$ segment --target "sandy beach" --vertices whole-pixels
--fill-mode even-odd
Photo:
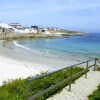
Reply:
[[[23,62],[17,61],[6,57],[0,56],[0,84],[1,86],[3,81],[8,81],[9,79],[24,78],[25,78],[29,76],[33,76],[37,74],[38,74],[43,71],[47,71],[46,66],[45,66],[41,68],[39,67],[44,65],[41,65],[33,63],[34,64]]]
[[[37,54],[34,53],[32,56],[33,57],[28,56],[28,54],[24,55],[24,52],[23,54],[17,53],[17,54],[13,51],[13,47],[12,49],[8,47],[8,49],[6,46],[6,48],[1,44],[5,41],[0,41],[0,85],[2,85],[2,82],[7,81],[10,79],[23,78],[27,78],[29,76],[33,76],[40,73],[41,72],[51,71],[63,68],[64,67],[78,63],[87,59],[77,58],[68,56],[66,59],[58,57],[56,57],[45,55],[41,56]]]
[[[7,51],[3,48],[2,47],[2,42],[4,41],[0,41],[0,84],[1,86],[3,82],[6,81],[13,79],[20,78],[26,78],[30,76],[33,76],[40,73],[41,72],[49,71],[48,70],[49,68],[47,66],[40,64],[27,62],[20,59],[19,60],[17,59],[11,58],[9,57],[10,53],[11,52],[7,50]]]
[[[15,60],[4,56],[0,55],[0,85],[2,85],[2,82],[7,81],[10,79],[23,78],[25,78],[29,76],[33,76],[40,73],[41,72],[51,71],[51,70],[50,66],[39,64],[35,63],[31,63],[22,61]],[[54,70],[55,69],[56,71],[55,67],[53,68],[52,66],[52,70]]]

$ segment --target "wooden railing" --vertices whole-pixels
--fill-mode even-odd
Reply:
[[[37,100],[37,98],[38,98],[51,90],[62,84],[66,82],[68,82],[69,87],[69,91],[71,91],[71,85],[73,81],[71,80],[78,75],[82,74],[83,76],[85,73],[85,78],[87,78],[87,75],[89,68],[93,67],[94,72],[96,68],[99,68],[100,60],[99,58],[94,58],[89,60],[88,60],[74,65],[60,69],[55,71],[40,75],[40,76],[28,78],[26,84],[26,100]],[[29,86],[29,84],[30,82],[38,79],[49,75],[55,73],[65,70],[67,69],[71,69],[70,72],[70,77],[69,77],[65,79],[60,82],[59,82],[54,85],[53,85],[50,87],[34,95],[30,97],[29,94],[29,89],[30,91]],[[73,74],[73,68],[76,66],[83,65],[81,64],[86,64],[84,68],[85,69],[75,74]],[[90,64],[91,60],[93,64]]]

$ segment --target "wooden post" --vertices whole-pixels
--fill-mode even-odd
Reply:
[[[26,84],[26,100],[28,100],[29,96],[29,81],[27,79]]]
[[[95,57],[94,66],[94,72],[96,68],[96,65],[97,59]]]
[[[97,59],[97,60],[100,65],[100,62],[98,58]]]
[[[70,70],[70,75],[71,79],[69,85],[69,91],[71,91],[71,87],[72,79],[73,71],[73,67],[70,68],[71,72]]]
[[[87,60],[86,67],[86,71],[85,78],[87,78],[88,67],[88,63],[89,63]]]

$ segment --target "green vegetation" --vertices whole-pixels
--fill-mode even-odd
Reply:
[[[92,93],[92,94],[88,96],[88,100],[100,100],[100,85],[99,83],[98,89]]]
[[[74,33],[80,33],[76,31],[64,30],[62,29],[58,32],[65,33],[71,33],[69,34]]]
[[[25,97],[26,93],[25,91],[26,87],[25,89],[26,85],[25,87],[26,83],[26,79],[15,79],[17,80],[13,80],[8,82],[4,82],[3,86],[0,87],[0,100],[25,100]],[[45,89],[46,89],[51,86],[69,77],[70,75],[71,69],[67,69],[67,70],[62,71],[49,75],[45,77],[41,78],[38,79],[29,83],[30,88],[29,95],[31,96]],[[38,99],[40,100],[44,100],[48,97],[64,87],[65,86],[69,84],[67,82],[62,85],[52,90],[48,93],[47,93],[43,96],[40,98]],[[74,67],[72,73],[73,71],[73,75],[74,74],[83,70],[85,69],[78,67]],[[75,80],[84,74],[85,72],[81,74],[79,74],[71,80],[73,81]],[[42,73],[40,74],[45,74],[43,73]]]

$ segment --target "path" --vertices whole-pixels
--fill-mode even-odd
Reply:
[[[71,92],[68,91],[69,86],[68,88],[68,86],[64,88],[61,92],[47,99],[48,100],[88,100],[88,97],[87,96],[93,92],[95,89],[96,91],[98,84],[99,86],[100,80],[100,71],[94,71],[90,70],[87,75],[87,78],[84,78],[84,74],[82,77],[75,81],[75,84],[72,84]]]

